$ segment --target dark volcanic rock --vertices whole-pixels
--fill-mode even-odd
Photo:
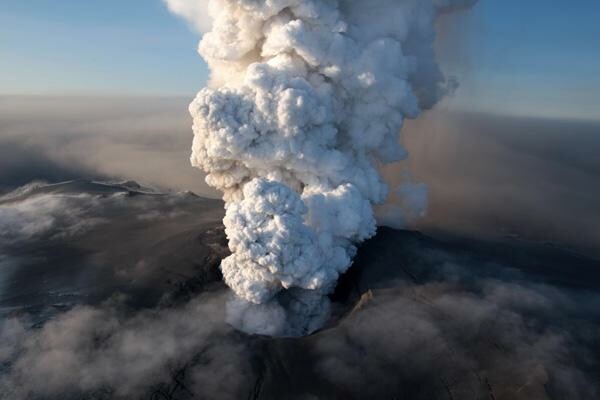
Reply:
[[[0,387],[14,388],[18,384],[37,388],[24,398],[99,399],[242,399],[573,399],[598,399],[600,371],[600,265],[596,260],[548,246],[517,243],[487,243],[464,239],[435,239],[417,232],[380,228],[377,236],[361,245],[353,266],[341,279],[331,298],[334,304],[331,322],[319,332],[305,338],[269,338],[238,333],[223,323],[227,291],[222,283],[218,264],[228,251],[222,224],[222,203],[188,194],[158,193],[131,183],[109,185],[78,181],[57,185],[35,187],[0,199],[7,212],[31,205],[43,209],[25,231],[6,225],[15,240],[1,243],[0,305],[3,315],[28,315],[34,322],[28,342],[15,341],[24,348],[3,365],[7,381],[0,380]],[[36,345],[44,338],[55,344],[56,330],[45,336],[48,319],[61,333],[65,315],[78,316],[75,306],[86,304],[101,316],[88,347],[63,345],[70,357],[78,358],[78,370],[57,371],[67,387],[58,395],[32,383],[50,372],[37,368],[38,359],[46,359],[53,349]],[[125,293],[127,311],[105,311],[107,300]],[[76,333],[63,329],[77,343],[90,334],[85,328]],[[10,374],[16,360],[27,367],[25,376]],[[102,318],[114,321],[101,341],[96,336],[105,331]],[[118,346],[127,335],[138,338],[124,348]],[[124,364],[121,352],[133,353]],[[117,373],[104,377],[107,366]],[[85,378],[88,386],[74,389]],[[0,361],[6,351],[0,343]]]
[[[261,339],[257,351],[264,360],[259,371],[260,389],[253,399],[294,398],[361,399],[365,398],[448,399],[538,399],[593,398],[598,392],[598,354],[600,314],[594,308],[598,306],[598,293],[579,292],[584,288],[598,288],[599,262],[551,248],[548,255],[543,249],[530,246],[435,240],[419,233],[380,228],[378,235],[361,246],[353,267],[341,279],[332,299],[338,302],[338,314],[329,327],[309,337],[298,339]],[[594,303],[580,307],[577,302],[581,298]],[[573,276],[572,267],[579,275]]]

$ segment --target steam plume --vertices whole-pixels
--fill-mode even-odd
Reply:
[[[350,265],[358,243],[374,235],[376,227],[372,206],[385,200],[389,190],[378,172],[378,165],[406,159],[407,153],[399,144],[399,135],[405,118],[414,118],[454,87],[456,83],[445,80],[436,62],[432,46],[435,36],[434,21],[441,13],[473,4],[472,0],[210,0],[207,5],[213,19],[212,28],[200,42],[199,51],[212,69],[210,87],[202,90],[189,107],[195,123],[192,164],[207,173],[207,183],[223,192],[226,208],[225,226],[232,255],[223,260],[222,269],[225,280],[238,298],[230,304],[229,322],[247,331],[280,335],[301,335],[317,329],[327,316],[328,304],[327,294],[334,288],[337,279]],[[207,25],[195,20],[197,13],[207,2],[197,0],[167,0],[170,8],[187,17],[198,27]]]

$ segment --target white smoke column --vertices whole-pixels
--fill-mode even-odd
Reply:
[[[473,4],[469,0],[212,0],[207,3],[213,20],[212,30],[204,35],[198,50],[212,70],[210,87],[202,90],[189,107],[195,123],[192,164],[207,173],[207,183],[223,192],[226,205],[225,227],[232,253],[221,265],[225,281],[238,298],[230,303],[229,322],[246,331],[274,335],[302,335],[318,329],[327,318],[329,293],[334,289],[337,278],[350,267],[358,243],[375,235],[376,225],[371,206],[385,201],[388,190],[378,171],[379,164],[399,161],[406,157],[406,152],[399,144],[399,135],[405,118],[414,118],[424,109],[432,106],[454,83],[447,84],[434,59],[435,18],[441,13]],[[192,19],[195,11],[207,4],[201,0],[167,0],[171,8]]]

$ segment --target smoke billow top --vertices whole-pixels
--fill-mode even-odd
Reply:
[[[378,166],[407,158],[398,140],[405,119],[416,117],[456,85],[445,79],[436,63],[434,51],[435,20],[441,13],[473,4],[471,0],[224,0],[166,0],[173,11],[189,18],[196,27],[207,27],[200,10],[207,5],[213,25],[200,42],[199,51],[211,69],[210,87],[201,90],[189,108],[194,120],[193,165],[207,172],[207,183],[223,192],[226,208],[225,226],[232,254],[221,262],[224,278],[237,297],[229,303],[229,322],[244,331],[274,335],[302,335],[318,329],[328,316],[329,302],[327,295],[334,289],[338,277],[349,268],[358,244],[376,233],[373,205],[383,203],[389,191],[378,171]]]

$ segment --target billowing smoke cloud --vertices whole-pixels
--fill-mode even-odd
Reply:
[[[257,304],[268,304],[268,315],[285,316],[286,321],[279,332],[251,328],[274,325],[262,323],[247,325],[244,317],[238,325],[244,329],[261,333],[296,335],[312,331],[328,312],[327,295],[334,287],[338,276],[350,266],[357,244],[374,235],[376,226],[371,205],[385,201],[389,190],[377,170],[379,165],[406,159],[406,151],[399,145],[399,135],[405,119],[417,116],[455,86],[455,82],[447,82],[436,63],[433,48],[435,36],[434,22],[440,13],[474,3],[470,1],[416,1],[286,0],[270,1],[214,0],[208,3],[213,22],[212,30],[204,35],[198,50],[212,69],[211,87],[202,90],[190,106],[194,122],[193,165],[207,172],[207,183],[223,192],[226,203],[225,223],[232,253],[222,264],[225,281],[251,310]],[[179,1],[168,1],[170,8],[189,17]],[[190,0],[188,9],[205,3]],[[248,315],[247,310],[235,308],[240,315]]]

